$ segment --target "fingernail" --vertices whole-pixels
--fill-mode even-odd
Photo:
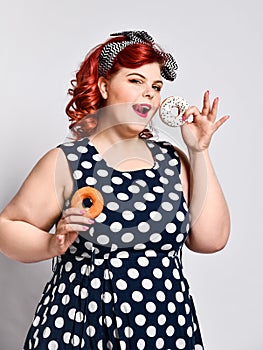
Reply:
[[[90,219],[89,218],[89,223],[92,224],[95,222],[94,220]]]
[[[82,226],[83,230],[85,231],[89,230],[89,227],[85,226]]]
[[[211,92],[208,90],[205,92],[208,94]]]
[[[86,211],[84,210],[80,210],[80,214],[85,214]]]

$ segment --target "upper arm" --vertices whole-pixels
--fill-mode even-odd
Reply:
[[[8,220],[17,221],[23,221],[31,224],[43,230],[49,231],[60,216],[66,193],[68,189],[69,177],[68,165],[64,155],[60,149],[57,148],[50,151],[42,157],[34,167],[22,185],[18,192],[6,207],[1,214],[2,217]]]

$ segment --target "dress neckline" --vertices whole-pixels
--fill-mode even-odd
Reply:
[[[148,168],[144,168],[135,170],[120,170],[116,169],[109,165],[106,161],[101,155],[95,146],[89,138],[87,138],[88,143],[94,150],[96,155],[97,154],[99,156],[101,161],[103,161],[106,166],[114,171],[122,174],[125,173],[135,173],[139,172],[151,171],[156,170],[158,167],[158,162],[155,156],[155,152],[151,151],[156,147],[152,140],[145,140],[145,143],[149,150],[152,156],[153,161],[153,165],[152,166]],[[152,146],[152,147],[148,145],[151,144]]]

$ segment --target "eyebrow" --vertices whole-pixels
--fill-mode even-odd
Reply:
[[[126,76],[137,75],[141,77],[141,78],[146,79],[146,77],[139,73],[131,73]],[[161,83],[163,86],[163,81],[161,80],[157,80],[153,82],[156,83]]]

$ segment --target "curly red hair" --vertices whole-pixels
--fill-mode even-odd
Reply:
[[[76,74],[76,78],[71,81],[72,88],[68,89],[68,94],[72,96],[71,100],[66,107],[66,112],[71,123],[70,128],[77,137],[82,137],[90,135],[97,125],[97,119],[96,114],[97,110],[103,106],[103,101],[98,86],[98,80],[99,76],[98,69],[99,56],[105,44],[112,42],[121,41],[125,40],[125,37],[116,37],[108,40],[104,43],[97,46],[88,53]],[[128,46],[118,53],[112,67],[107,73],[105,77],[109,78],[123,67],[128,68],[137,68],[145,64],[157,62],[161,65],[164,63],[163,58],[160,54],[149,45],[142,43]]]

